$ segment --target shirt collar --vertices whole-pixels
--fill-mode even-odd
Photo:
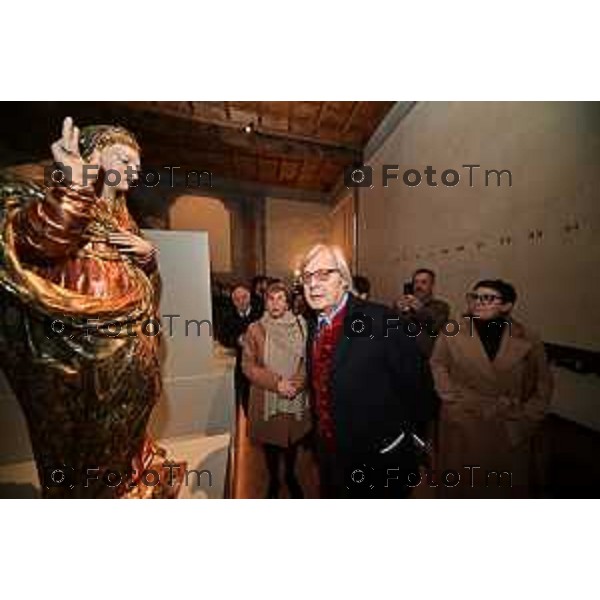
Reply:
[[[320,330],[324,325],[331,326],[331,324],[336,315],[344,308],[348,300],[348,292],[345,292],[340,301],[329,314],[323,312],[318,314],[318,329]]]

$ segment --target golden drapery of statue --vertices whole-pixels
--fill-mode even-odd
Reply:
[[[158,304],[160,296],[160,282],[155,249],[142,235],[127,209],[124,195],[131,180],[125,176],[127,167],[139,168],[139,148],[133,135],[122,127],[94,126],[79,131],[68,117],[63,125],[63,136],[51,148],[65,178],[61,183],[44,186],[30,181],[0,180],[0,360],[4,372],[24,412],[44,497],[176,497],[181,484],[181,468],[165,466],[165,453],[151,441],[146,432],[151,413],[162,392]],[[84,165],[98,165],[97,180],[87,184],[82,174]],[[111,168],[122,174],[118,185],[108,185],[101,176]]]

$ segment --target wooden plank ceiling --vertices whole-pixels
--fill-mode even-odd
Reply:
[[[33,144],[40,144],[45,155],[48,151],[48,143],[55,139],[63,116],[72,115],[78,125],[102,122],[123,124],[136,134],[142,147],[144,164],[153,166],[170,165],[188,169],[209,170],[216,176],[226,179],[326,193],[330,192],[339,180],[345,166],[360,158],[363,147],[394,102],[335,102],[277,102],[197,101],[165,102],[137,101],[131,102],[36,102],[12,103],[13,111],[6,106],[0,126],[0,143],[20,145],[19,152],[36,151]],[[23,123],[31,134],[23,135]],[[16,111],[19,115],[7,116]]]

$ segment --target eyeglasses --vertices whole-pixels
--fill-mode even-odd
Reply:
[[[302,283],[305,285],[309,285],[313,277],[319,282],[324,282],[328,280],[332,274],[340,270],[336,268],[332,268],[330,269],[319,269],[313,272],[305,271],[301,276]]]
[[[467,300],[474,301],[472,302],[479,301],[485,304],[492,304],[497,301],[502,302],[503,300],[502,296],[491,294],[479,294],[471,292],[466,294]]]

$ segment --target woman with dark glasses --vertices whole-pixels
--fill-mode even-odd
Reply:
[[[530,497],[541,473],[538,449],[540,425],[552,391],[552,381],[545,357],[543,343],[529,328],[511,317],[517,296],[513,286],[501,280],[482,280],[467,295],[467,314],[460,322],[460,330],[439,337],[433,351],[431,365],[437,391],[442,399],[442,418],[439,452],[439,472],[450,471],[457,472],[446,476],[447,481],[440,481],[438,489],[443,497]]]

